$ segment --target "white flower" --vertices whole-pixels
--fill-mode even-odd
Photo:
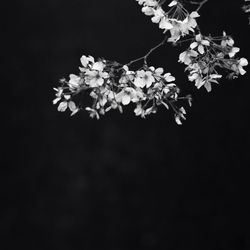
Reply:
[[[205,79],[203,79],[201,75],[199,73],[195,72],[196,73],[191,73],[188,77],[189,81],[195,81],[195,85],[198,89],[204,85],[205,83]]]
[[[135,115],[138,116],[142,116],[140,117],[145,118],[145,116],[150,114],[152,113],[156,113],[156,110],[154,106],[150,107],[145,110],[142,107],[141,103],[139,103],[134,110]]]
[[[221,46],[226,47],[227,45],[231,47],[232,46],[234,45],[234,40],[229,36],[227,36],[225,31],[223,31],[223,38],[221,42]]]
[[[175,81],[175,77],[173,77],[170,73],[166,73],[165,75],[164,73],[164,79],[168,82],[170,82]]]
[[[73,89],[78,88],[81,83],[81,78],[78,76],[74,74],[70,74],[69,77],[70,77],[69,84],[68,84],[71,89]]]
[[[87,107],[84,109],[90,113],[90,117],[92,118],[96,117],[98,120],[100,117],[97,111],[96,110],[89,107]]]
[[[130,71],[127,66],[126,64],[125,66],[123,66],[124,71],[125,69],[125,73],[122,74],[120,80],[119,78],[119,83],[124,84],[128,83],[129,82],[133,81],[135,73],[134,71]]]
[[[160,67],[156,69],[155,69],[154,73],[159,76],[163,74],[164,70],[164,69]]]
[[[186,16],[186,17],[183,21],[175,19],[176,18],[168,19],[170,20],[173,27],[174,28],[170,29],[171,37],[167,40],[170,42],[175,42],[179,40],[181,36],[184,36],[190,33],[188,32],[190,31],[194,32],[194,29],[197,25],[195,18],[200,16],[199,15],[197,12],[192,12],[190,15]]]
[[[155,67],[151,66],[149,67],[150,71],[152,71],[155,76],[158,77],[156,76],[161,76],[163,74],[164,70],[164,69],[160,67],[155,69]]]
[[[164,87],[163,91],[166,95],[167,94],[174,88],[176,88],[176,85],[173,83],[169,84],[168,84]]]
[[[156,113],[156,110],[153,105],[152,107],[150,107],[146,109],[144,114],[145,116],[151,114],[152,113]]]
[[[156,9],[154,9],[154,17],[151,18],[152,22],[155,23],[159,23],[161,19],[165,16],[165,13],[161,7],[160,7]]]
[[[141,104],[137,104],[136,109],[135,107],[134,112],[136,116],[140,116],[144,117],[144,109],[143,109]]]
[[[109,74],[106,72],[104,72],[96,70],[87,70],[85,74],[86,77],[85,78],[86,84],[93,88],[96,87],[102,86],[104,83],[105,79],[109,78]],[[101,69],[103,68],[103,65],[98,63],[95,63],[95,68],[93,64],[93,68],[102,70]]]
[[[67,109],[68,105],[67,101],[64,101],[60,103],[57,109],[59,112],[63,112]]]
[[[165,16],[161,19],[161,20],[159,24],[159,28],[162,29],[166,30],[163,32],[167,32],[165,31],[170,30],[174,27],[173,26],[170,22],[169,18]]]
[[[189,81],[193,81],[197,79],[199,76],[199,74],[197,73],[192,73],[194,74],[190,74],[188,77]]]
[[[84,67],[86,68],[90,62],[93,63],[94,63],[94,58],[91,56],[86,57],[84,54],[80,59],[81,63],[83,66]]]
[[[243,69],[243,67],[248,65],[248,62],[246,58],[240,58],[242,59],[238,60],[238,66],[237,64],[238,68],[238,69],[241,75],[243,75],[247,72]]]
[[[229,53],[228,54],[230,58],[234,57],[236,53],[238,53],[240,50],[240,48],[236,47],[232,47]]]
[[[195,18],[200,17],[200,16],[197,11],[192,11],[194,12],[191,12],[190,16],[189,14],[190,18],[194,19]]]
[[[192,62],[192,57],[197,57],[198,55],[199,54],[195,51],[193,50],[189,50],[182,52],[179,56],[179,60],[177,61],[182,62],[185,64],[188,65]]]
[[[197,88],[198,89],[202,87],[206,82],[201,76],[198,76],[195,80],[195,85]]]
[[[181,119],[186,120],[185,116],[186,112],[184,108],[182,107],[181,107],[178,112],[179,113],[175,114],[175,120],[178,125],[182,125]]]
[[[180,117],[181,116],[175,115],[175,120],[178,125],[182,125],[182,123]]]
[[[59,112],[63,112],[66,111],[67,107],[68,108],[73,112],[74,115],[78,110],[78,109],[73,101],[69,101],[65,100],[66,101],[61,102],[58,107],[59,108],[57,108]]]
[[[173,22],[172,20],[172,26],[173,26],[170,30],[171,37],[169,39],[168,37],[168,42],[172,42],[174,43],[179,40],[182,34],[180,28],[180,24],[176,22]]]
[[[189,30],[190,31],[194,32],[194,30],[197,26],[197,23],[195,18],[199,17],[200,16],[196,11],[192,11],[194,12],[190,12],[192,13],[186,17],[182,22],[180,28],[182,35],[183,35],[189,34]]]
[[[124,104],[122,105],[127,105],[129,104],[131,100],[131,95],[130,97],[131,92],[123,90],[117,94],[115,98],[117,102]]]
[[[141,70],[136,72],[136,76],[134,81],[134,85],[137,87],[142,88],[146,86],[148,89],[152,84],[154,81],[155,83],[155,78],[153,76],[151,71],[147,71]]]
[[[207,40],[203,39],[202,38],[201,34],[199,34],[195,36],[195,40],[196,40],[195,42],[191,43],[190,48],[193,49],[197,47],[198,47],[198,50],[200,54],[204,54],[205,50],[204,52],[204,46],[209,46],[210,44],[211,43]]]
[[[128,105],[131,101],[133,102],[137,102],[141,99],[143,98],[143,93],[138,89],[139,90],[134,90],[136,89],[129,87],[127,87],[125,88],[115,96],[115,98],[117,102],[121,102],[124,105]]]
[[[72,112],[71,115],[72,116],[78,112],[79,110],[76,106],[74,102],[73,101],[69,101],[71,102],[68,102],[68,106],[71,112]]]
[[[107,99],[105,95],[103,95],[98,101],[97,106],[98,108],[103,107],[104,107],[107,102]]]
[[[148,6],[144,6],[142,9],[142,11],[144,14],[149,16],[154,15],[154,9],[153,8]]]
[[[212,81],[213,83],[217,83],[218,84],[217,78],[218,79],[219,79],[223,76],[222,75],[216,74],[211,74],[207,77],[209,77],[205,82],[204,86],[209,93],[212,89],[211,85]]]
[[[100,62],[95,62],[92,67],[92,70],[100,71],[104,71],[103,70],[105,66],[105,64],[103,62],[99,61]]]

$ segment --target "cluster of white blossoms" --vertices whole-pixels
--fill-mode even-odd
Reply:
[[[61,79],[62,86],[53,89],[56,91],[56,97],[53,101],[54,104],[58,104],[58,111],[65,112],[68,108],[72,115],[76,114],[79,110],[83,109],[83,100],[88,98],[83,96],[84,92],[92,98],[92,106],[84,108],[90,113],[90,116],[98,119],[107,112],[113,109],[117,109],[122,113],[123,107],[133,102],[135,106],[134,111],[135,115],[144,118],[148,115],[156,112],[158,107],[162,105],[168,109],[172,108],[175,115],[175,120],[179,125],[184,118],[186,113],[184,107],[177,107],[179,100],[187,100],[191,106],[191,96],[179,97],[179,89],[174,82],[175,78],[169,73],[164,73],[163,68],[159,68],[149,67],[145,65],[137,71],[133,71],[129,70],[128,66],[102,59],[95,61],[92,56],[82,56],[80,60],[81,64],[79,75],[69,74],[69,80]]]
[[[248,61],[244,58],[235,58],[236,53],[240,50],[238,47],[234,47],[234,40],[224,32],[222,37],[203,36],[200,31],[195,18],[200,16],[197,11],[194,11],[190,14],[184,7],[180,0],[171,1],[168,5],[169,9],[166,13],[161,6],[160,1],[152,0],[135,0],[142,6],[142,12],[149,16],[153,16],[151,19],[153,23],[159,23],[160,28],[170,32],[170,36],[167,41],[176,44],[184,42],[191,41],[191,43],[187,50],[181,53],[178,61],[187,65],[186,69],[189,73],[188,78],[190,82],[195,82],[195,86],[199,89],[200,87],[204,86],[209,93],[211,90],[211,83],[218,83],[218,80],[223,76],[217,72],[219,68],[226,70],[228,78],[236,78],[239,74],[243,75],[247,72],[242,68],[248,64]],[[183,41],[179,39],[187,35],[191,37]],[[201,6],[202,2],[198,3],[195,3]],[[245,10],[249,11],[246,6]],[[204,4],[207,1],[203,1]]]
[[[248,64],[247,59],[243,58],[235,58],[236,54],[241,50],[237,47],[234,47],[234,40],[223,31],[223,36],[219,37],[203,36],[201,34],[197,34],[191,41],[191,43],[187,50],[186,50],[179,55],[179,62],[183,63],[187,66],[185,70],[189,72],[188,78],[191,82],[195,81],[195,85],[198,89],[203,86],[204,86],[209,93],[211,90],[211,83],[218,83],[218,80],[223,76],[217,71],[222,69],[226,72],[228,78],[236,78],[240,75],[243,75],[247,72],[242,68]]]
[[[72,116],[83,109],[89,112],[90,117],[99,119],[101,115],[105,114],[111,110],[118,110],[122,113],[124,107],[130,104],[134,105],[134,114],[143,118],[150,114],[156,113],[159,106],[173,110],[176,123],[180,125],[185,118],[186,112],[183,106],[183,101],[187,101],[191,107],[191,95],[180,97],[180,90],[175,83],[175,78],[169,73],[164,73],[163,68],[156,68],[152,66],[148,66],[147,59],[150,54],[168,41],[175,45],[190,42],[187,49],[179,55],[179,62],[186,65],[185,71],[188,71],[188,80],[195,83],[195,85],[199,90],[203,85],[209,93],[212,88],[211,84],[217,82],[225,74],[230,80],[246,73],[244,67],[248,65],[247,59],[235,57],[240,49],[234,46],[234,40],[224,32],[222,36],[216,37],[202,35],[201,31],[196,21],[199,16],[198,12],[203,4],[209,0],[204,0],[199,2],[191,1],[189,3],[198,5],[198,8],[190,13],[185,9],[181,0],[177,0],[171,1],[168,5],[169,10],[165,12],[162,7],[163,3],[167,0],[136,0],[142,7],[142,12],[151,17],[152,22],[159,24],[159,28],[164,30],[164,33],[168,32],[161,43],[150,49],[146,55],[138,58],[124,65],[114,61],[110,61],[103,59],[96,60],[91,56],[82,56],[80,60],[81,64],[79,75],[70,74],[68,79],[60,79],[61,86],[53,89],[56,91],[56,97],[52,102],[58,105],[58,111],[65,112],[68,108]],[[129,69],[130,65],[143,59],[143,66],[135,71]],[[249,12],[249,3],[245,8],[245,12]],[[184,36],[188,36],[188,38],[182,39]]]
[[[143,13],[148,16],[152,16],[151,21],[159,24],[159,28],[164,30],[164,34],[169,30],[171,37],[167,38],[169,42],[175,42],[192,32],[192,34],[197,26],[196,18],[200,16],[196,10],[190,13],[186,10],[180,1],[173,0],[168,6],[170,8],[166,13],[163,9],[159,3],[159,1],[153,0],[135,0],[141,5],[143,5],[142,10]]]

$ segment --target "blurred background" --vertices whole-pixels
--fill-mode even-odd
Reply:
[[[1,209],[0,230],[4,239],[1,244],[3,250],[21,248],[39,250],[47,249],[76,250],[108,249],[112,250],[135,249],[197,249],[202,250],[221,249],[250,250],[249,197],[249,151],[250,147],[249,124],[249,73],[233,81],[223,80],[208,94],[205,89],[197,91],[183,72],[184,66],[177,63],[178,56],[186,47],[172,47],[169,43],[156,51],[149,59],[150,64],[163,67],[177,77],[177,84],[182,90],[183,95],[191,93],[194,99],[192,108],[188,110],[187,120],[181,127],[175,124],[172,113],[162,108],[157,113],[144,120],[134,116],[132,107],[122,115],[114,110],[98,121],[91,119],[85,111],[71,117],[66,113],[59,113],[52,104],[54,93],[52,88],[58,86],[58,80],[72,73],[77,74],[81,55],[90,55],[124,63],[143,55],[163,38],[162,31],[143,14],[139,5],[133,0],[25,0],[10,2],[1,8],[5,17],[3,24],[4,42],[1,53],[8,55],[3,60],[3,97],[9,97],[4,103],[2,114],[7,117],[4,121],[1,173]],[[249,32],[248,19],[241,9],[242,1],[221,1],[209,1],[200,11],[199,24],[204,34],[221,35],[224,30],[234,38],[237,46],[241,48],[239,56],[249,58]]]

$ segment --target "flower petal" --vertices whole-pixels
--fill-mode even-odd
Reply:
[[[125,94],[122,98],[122,104],[124,105],[128,105],[129,104],[131,100],[130,96]]]
[[[60,112],[64,112],[67,108],[68,105],[66,101],[62,102],[61,102],[58,107],[57,110]]]
[[[171,7],[177,5],[177,2],[178,1],[174,0],[167,6]]]

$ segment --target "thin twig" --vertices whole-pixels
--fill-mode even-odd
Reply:
[[[175,44],[180,44],[186,42],[191,41],[195,38],[191,37],[193,38],[189,38],[181,40],[175,42]]]
[[[163,40],[158,44],[154,47],[149,50],[146,54],[146,55],[143,56],[133,60],[126,64],[128,66],[138,61],[143,60],[144,60],[144,64],[147,65],[147,59],[153,51],[154,51],[163,45],[164,45],[167,40],[167,36],[165,36]]]
[[[200,2],[198,2],[190,1],[191,4],[194,4],[199,5],[196,10],[198,12],[201,8],[208,0],[204,0]]]
[[[165,36],[162,42],[161,42],[157,45],[149,50],[149,51],[144,57],[144,64],[147,64],[147,59],[150,54],[157,49],[163,45],[164,45],[167,39],[167,36]]]

